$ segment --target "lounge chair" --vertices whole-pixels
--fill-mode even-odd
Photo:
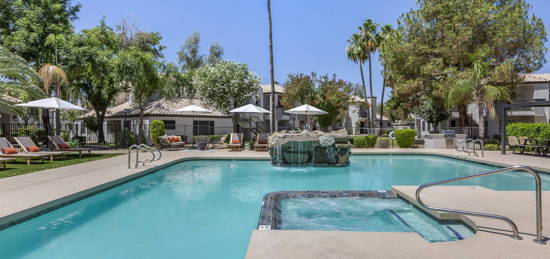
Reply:
[[[18,158],[25,159],[27,163],[27,165],[30,165],[30,161],[34,159],[39,159],[43,162],[46,157],[48,157],[47,155],[30,153],[19,153],[11,144],[5,137],[0,137],[0,157],[3,158],[9,158],[14,159]],[[10,150],[10,153],[6,152]]]
[[[517,137],[513,136],[507,136],[507,139],[508,145],[514,154],[518,153],[515,151],[518,150],[519,150],[519,154],[523,154],[527,146],[525,143],[527,139],[528,138],[521,137],[519,140]],[[523,141],[523,144],[520,142]]]
[[[50,161],[54,161],[54,157],[61,157],[65,158],[65,156],[67,152],[55,151],[41,151],[40,149],[34,142],[30,137],[14,137],[14,139],[25,153],[39,154],[47,156],[50,158]]]
[[[91,155],[92,149],[88,148],[71,148],[60,136],[56,135],[54,136],[48,136],[49,139],[51,143],[53,143],[55,150],[70,152],[77,152],[79,153],[79,157],[82,157],[82,153],[84,152],[88,152],[88,155]]]
[[[3,168],[7,168],[7,163],[10,162],[17,160],[14,158],[0,158],[0,164],[4,165],[3,166]]]
[[[210,149],[225,149],[227,145],[225,143],[228,137],[228,135],[225,135],[218,140],[214,142],[209,144],[208,147]]]
[[[254,150],[259,151],[267,151],[268,147],[268,140],[269,134],[267,133],[259,133],[258,135],[257,133],[257,138],[256,142],[254,146]]]
[[[243,148],[243,133],[231,133],[229,145],[228,143],[227,147],[229,150],[230,151],[241,151]]]
[[[161,148],[172,149],[177,149],[185,147],[185,142],[183,141],[182,140],[180,136],[160,136],[159,139],[159,141]]]

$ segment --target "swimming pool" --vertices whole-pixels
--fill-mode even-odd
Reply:
[[[245,255],[250,233],[256,226],[263,196],[269,192],[285,190],[388,190],[393,185],[416,185],[446,178],[465,175],[495,168],[487,165],[438,156],[416,155],[356,155],[351,157],[350,166],[337,168],[298,168],[274,167],[267,161],[199,160],[179,163],[143,177],[0,231],[0,249],[3,258],[230,258],[241,258]],[[534,187],[530,176],[513,172],[474,179],[460,184],[467,185],[478,185],[501,190],[527,190]],[[543,175],[543,188],[550,191],[550,177]]]

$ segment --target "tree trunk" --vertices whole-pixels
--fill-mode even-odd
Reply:
[[[60,110],[56,109],[58,110],[55,110],[55,119],[56,131],[56,135],[60,135],[61,133],[61,126],[62,128],[61,121]]]
[[[373,94],[372,75],[372,66],[371,57],[371,53],[369,52],[368,60],[369,64],[369,87],[371,100],[375,100],[373,98]],[[374,126],[374,118],[375,120],[374,108],[376,104],[376,102],[374,102],[371,106],[370,118],[371,124],[372,125]]]
[[[275,85],[274,72],[273,49],[272,26],[271,5],[270,0],[267,0],[268,21],[269,25],[269,40],[270,68],[271,86],[271,90],[270,101],[271,99],[270,108],[271,113],[270,116],[270,128],[271,132],[273,132],[277,131],[276,124],[275,98]]]
[[[96,110],[98,128],[97,131],[98,142],[101,143],[105,143],[105,138],[103,125],[104,121],[104,114],[99,113],[98,114]]]
[[[463,128],[466,127],[467,127],[466,119],[467,115],[467,109],[466,105],[460,105],[458,106],[459,114],[459,127]]]
[[[383,81],[382,92],[381,99],[380,116],[380,121],[379,126],[382,130],[383,126],[383,122],[384,106],[384,97],[385,93],[386,83],[385,73],[383,71]],[[380,136],[382,133],[382,131],[380,131]]]
[[[363,89],[364,91],[365,97],[369,95],[368,94],[365,82],[363,68],[361,61],[359,64],[361,77]]]
[[[139,131],[138,144],[142,144],[142,142],[144,139],[144,106],[140,107],[140,122]]]
[[[484,139],[485,137],[485,119],[483,107],[483,103],[479,100],[478,100],[477,104],[479,120],[478,124],[479,130],[479,137],[480,139]]]
[[[49,110],[45,109],[42,109],[42,119],[44,128],[47,134],[47,136],[51,136],[52,134],[52,130],[50,120]],[[47,137],[44,139],[44,143],[48,143],[49,142]]]

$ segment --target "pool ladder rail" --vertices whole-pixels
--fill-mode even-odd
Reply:
[[[143,144],[139,144],[141,145],[133,145],[128,148],[128,167],[130,170],[131,166],[131,154],[134,149],[136,151],[135,160],[135,168],[138,168],[139,163],[142,163],[142,166],[145,166],[145,163],[147,163],[160,160],[162,157],[162,153],[159,149]],[[139,160],[139,154],[141,151],[148,152],[152,154],[152,158],[150,159]],[[158,153],[158,157],[157,155],[156,153]]]
[[[476,150],[476,143],[480,146],[479,150],[481,150],[481,157],[484,157],[484,142],[480,139],[466,139],[464,140],[459,142],[455,144],[455,147],[456,151],[461,152],[467,153],[468,155],[472,154],[476,157],[478,157],[478,154]],[[470,150],[468,147],[469,143],[470,145],[471,143],[472,147]]]
[[[504,216],[479,212],[470,211],[436,207],[425,204],[420,197],[422,191],[428,187],[466,180],[479,177],[514,171],[529,173],[534,177],[536,186],[535,185],[536,205],[536,237],[533,241],[539,244],[546,244],[547,239],[543,235],[542,211],[541,190],[541,179],[539,173],[527,166],[516,166],[505,168],[482,172],[466,176],[458,177],[430,183],[424,184],[418,187],[415,194],[418,204],[425,209],[450,213],[454,213],[480,217],[490,218],[506,222],[511,228],[513,232],[512,238],[519,240],[523,239],[519,234],[517,226],[510,218]]]

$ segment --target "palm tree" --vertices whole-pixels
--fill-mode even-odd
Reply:
[[[387,76],[385,68],[382,72],[383,80],[382,89],[382,93],[380,103],[380,115],[379,128],[383,128],[383,122],[384,106],[385,88],[386,90]],[[389,36],[393,31],[391,25],[386,25],[381,27],[381,32],[376,35],[378,45],[383,47],[384,41],[389,40]],[[379,132],[382,133],[382,131]]]
[[[366,52],[362,50],[361,45],[362,47],[361,36],[356,33],[352,35],[352,36],[348,41],[349,45],[346,48],[346,52],[348,59],[359,65],[364,95],[367,96],[367,92],[364,78],[363,65],[367,58]]]
[[[270,0],[267,0],[268,21],[269,25],[269,41],[270,63],[270,70],[271,84],[270,107],[271,114],[270,117],[270,128],[271,132],[273,132],[277,131],[276,125],[275,122],[276,117],[275,106],[275,86],[273,56],[273,49],[272,28],[272,24],[271,5]]]
[[[471,63],[471,67],[458,74],[457,79],[454,83],[450,85],[447,95],[446,101],[449,106],[458,104],[462,104],[468,101],[472,101],[477,105],[479,122],[479,138],[485,138],[485,109],[492,118],[496,115],[494,104],[497,101],[509,101],[510,97],[509,88],[501,85],[493,84],[494,79],[490,68],[492,64],[488,58],[489,51],[486,49],[479,49],[469,55]],[[511,67],[509,63],[503,63],[499,66],[505,70],[512,71]]]
[[[44,96],[43,93],[38,86],[40,79],[36,72],[34,70],[24,59],[2,47],[0,47],[0,94],[19,98],[20,99],[30,99]],[[0,105],[2,105],[19,113],[19,108],[12,107],[13,103],[0,98]]]
[[[62,92],[62,87],[68,83],[67,76],[64,70],[57,66],[48,63],[43,65],[38,69],[38,73],[42,79],[43,85],[43,92],[49,97],[52,91],[52,86],[55,86],[55,96],[60,97]],[[45,128],[48,134],[51,134],[51,128],[49,112],[43,109],[42,117]],[[59,110],[56,110],[56,134],[60,135],[60,114]]]
[[[366,54],[368,62],[369,68],[369,87],[370,97],[373,97],[372,72],[372,55],[376,50],[378,46],[377,40],[378,28],[378,24],[374,23],[371,19],[367,19],[359,28],[361,39],[361,50]],[[375,107],[376,103],[371,104],[371,119],[370,117],[371,122],[374,122],[375,116],[373,112]]]

